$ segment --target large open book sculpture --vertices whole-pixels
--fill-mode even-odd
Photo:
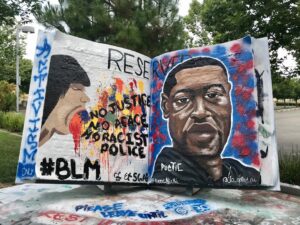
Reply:
[[[264,187],[278,190],[279,180],[277,150],[274,131],[274,117],[271,80],[268,52],[267,39],[257,39],[247,36],[241,39],[217,45],[175,51],[163,54],[152,59],[130,50],[80,39],[57,31],[51,32],[40,31],[37,44],[17,173],[16,182],[23,182],[114,183],[121,183],[159,185],[184,185],[196,187]]]

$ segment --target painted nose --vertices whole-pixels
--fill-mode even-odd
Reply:
[[[194,111],[193,112],[191,115],[192,118],[195,119],[202,119],[206,117],[211,115],[209,111],[206,110],[205,102],[204,101],[202,97],[198,96],[195,99]]]
[[[80,99],[81,101],[81,102],[85,103],[90,101],[90,99],[84,92]]]

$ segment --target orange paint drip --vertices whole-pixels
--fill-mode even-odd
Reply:
[[[81,132],[82,122],[81,118],[79,114],[75,114],[71,120],[69,127],[69,129],[72,135],[73,135],[74,147],[75,154],[80,154],[79,149],[80,151],[80,142]]]
[[[115,84],[117,88],[117,91],[120,93],[124,92],[123,91],[123,81],[121,79],[117,78],[114,79],[116,80]]]

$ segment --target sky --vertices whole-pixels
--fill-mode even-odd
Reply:
[[[37,22],[35,22],[30,25],[34,27],[36,31],[35,34],[26,34],[25,36],[27,45],[26,46],[26,53],[25,58],[27,58],[33,60],[34,56],[34,52],[37,38],[37,31],[40,26],[39,26]],[[288,52],[284,49],[279,49],[278,51],[279,55],[286,56],[287,56],[287,58],[284,62],[284,65],[291,68],[295,68],[296,64],[296,63],[292,56],[288,54]],[[179,0],[179,7],[178,5],[179,11],[179,15],[181,16],[185,16],[188,14],[189,6],[192,0]],[[50,3],[54,4],[58,4],[58,0],[50,0]],[[202,2],[202,0],[198,0],[201,2]]]

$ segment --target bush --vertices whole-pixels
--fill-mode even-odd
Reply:
[[[297,185],[300,185],[300,172],[299,174],[300,168],[300,154],[299,152],[283,153],[280,152],[279,155],[279,162],[280,176],[281,182]]]
[[[12,112],[1,112],[0,110],[0,128],[2,128],[8,130],[12,132],[22,132],[23,128],[24,120],[24,115],[20,113]]]
[[[16,106],[15,86],[14,84],[11,84],[6,81],[2,80],[0,82],[0,111],[11,111],[15,110]]]

